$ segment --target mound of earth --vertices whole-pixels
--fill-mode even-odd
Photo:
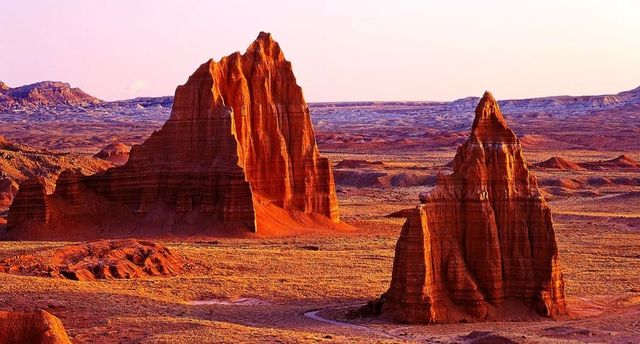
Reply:
[[[584,182],[578,179],[556,178],[547,178],[539,180],[539,186],[544,186],[559,187],[574,190],[579,189],[584,187]]]
[[[550,169],[565,170],[571,170],[575,171],[584,169],[576,163],[568,160],[561,157],[554,156],[542,162],[534,164],[533,167],[538,168]]]
[[[61,321],[56,317],[46,311],[40,310],[40,311],[28,313],[18,312],[0,311],[0,344],[15,344],[19,343],[30,344],[69,344],[71,343]]]
[[[36,276],[59,278],[81,281],[89,281],[103,279],[134,279],[155,276],[166,276],[175,275],[183,271],[185,264],[184,260],[162,245],[144,241],[131,240],[109,241],[105,240],[91,243],[68,245],[30,254],[21,255],[5,259],[0,262],[0,272]]]
[[[372,161],[353,159],[345,159],[340,162],[333,167],[337,169],[344,168],[352,168],[350,169],[358,168],[377,167],[375,168],[383,167],[385,164],[381,161]]]
[[[489,331],[474,331],[464,336],[461,336],[458,338],[461,343],[468,344],[516,344],[519,343],[507,337],[500,335],[494,333]]]
[[[434,184],[437,178],[432,175],[408,173],[402,172],[396,173],[388,172],[365,171],[343,170],[334,170],[334,176],[336,185],[362,187],[374,187],[385,188],[398,187],[421,186],[430,185]]]
[[[608,171],[615,170],[632,171],[636,171],[640,170],[640,163],[634,159],[629,156],[625,155],[621,155],[616,158],[609,160],[599,161],[585,162],[581,164],[581,166],[590,170],[599,170]]]
[[[129,154],[131,147],[127,145],[120,143],[112,143],[105,147],[101,151],[94,155],[95,158],[97,158],[109,161],[116,165],[120,166],[125,164],[129,158]]]

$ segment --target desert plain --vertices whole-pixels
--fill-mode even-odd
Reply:
[[[395,247],[404,218],[389,215],[418,205],[418,193],[432,189],[438,174],[450,172],[457,145],[468,135],[475,99],[460,101],[469,105],[450,103],[325,103],[310,105],[320,152],[332,162],[342,221],[349,226],[342,229],[246,238],[151,238],[188,262],[181,273],[171,276],[81,281],[0,272],[0,309],[17,311],[46,310],[61,319],[73,343],[192,343],[201,342],[250,343],[349,342],[492,343],[635,343],[640,337],[640,173],[639,106],[634,100],[624,104],[594,104],[592,99],[577,98],[573,106],[530,100],[528,106],[501,102],[505,118],[522,142],[524,154],[552,210],[569,313],[556,319],[501,322],[417,325],[397,324],[379,318],[354,316],[358,308],[381,295],[389,287]],[[155,104],[146,108],[134,100],[82,108],[49,109],[1,116],[3,135],[38,152],[3,149],[4,154],[43,162],[55,159],[50,170],[55,173],[60,155],[75,159],[88,159],[108,143],[139,144],[169,116],[168,108]],[[0,243],[0,260],[62,246],[70,242],[12,241]],[[122,111],[110,111],[109,126],[101,124],[100,107],[113,107]],[[68,131],[69,122],[60,119],[75,113],[73,131]],[[15,121],[15,116],[27,116],[38,121]],[[552,157],[561,157],[540,165]]]

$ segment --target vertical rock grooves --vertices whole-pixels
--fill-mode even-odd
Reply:
[[[71,238],[79,236],[187,235],[226,234],[235,235],[276,226],[260,216],[277,208],[296,218],[307,216],[326,218],[328,224],[340,222],[332,172],[328,160],[320,156],[316,143],[308,107],[291,68],[278,45],[268,33],[261,33],[244,54],[234,53],[216,62],[210,60],[200,66],[184,85],[177,87],[171,116],[159,131],[154,132],[142,145],[132,147],[128,160],[124,165],[93,176],[76,176],[63,172],[60,187],[51,198],[54,202],[51,219],[26,221],[18,209],[12,209],[7,226],[7,238],[45,239],[54,227],[57,236]],[[76,230],[60,230],[74,222]],[[76,179],[78,186],[69,185]]]
[[[558,252],[550,209],[538,189],[536,177],[528,171],[518,139],[508,127],[493,96],[487,91],[479,103],[469,139],[459,147],[453,163],[453,174],[440,177],[435,187],[430,193],[421,195],[422,204],[407,219],[397,244],[391,286],[383,298],[382,312],[399,322],[447,322],[504,319],[517,320],[541,315],[551,317],[566,313],[563,279],[558,260]]]

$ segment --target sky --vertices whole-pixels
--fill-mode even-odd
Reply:
[[[261,31],[271,32],[292,64],[307,101],[406,100],[450,100],[471,96],[481,96],[484,90],[491,90],[498,99],[525,98],[552,95],[574,95],[615,93],[640,86],[640,0],[565,0],[511,1],[347,0],[192,1],[186,0],[94,0],[0,0],[0,80],[13,87],[45,80],[65,81],[101,99],[110,100],[147,96],[171,95],[201,63],[239,51],[243,52]]]

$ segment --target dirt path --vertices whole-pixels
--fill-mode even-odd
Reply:
[[[385,338],[394,339],[406,340],[407,339],[400,336],[394,335],[382,330],[378,330],[367,327],[346,322],[339,321],[326,318],[319,315],[320,312],[328,310],[336,310],[363,306],[366,304],[355,304],[357,305],[339,306],[329,307],[323,308],[316,310],[311,310],[304,313],[304,316],[309,319],[337,326],[354,330],[364,332]]]

